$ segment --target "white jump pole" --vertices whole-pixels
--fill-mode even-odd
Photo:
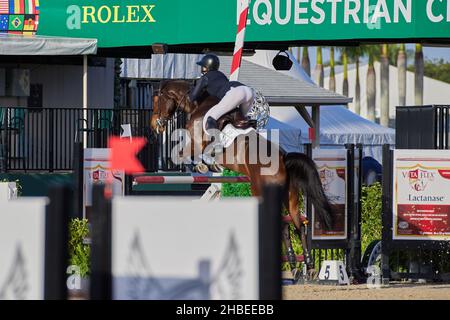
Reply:
[[[88,126],[88,59],[87,55],[84,55],[83,58],[83,120],[83,125],[84,129],[83,134],[83,148],[86,149],[87,147],[87,142],[88,136],[87,132]]]

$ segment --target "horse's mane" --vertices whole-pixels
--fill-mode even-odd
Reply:
[[[192,85],[192,81],[188,80],[177,79],[175,80],[165,80],[161,81],[159,90],[160,92],[165,91],[171,91],[177,94],[181,94],[182,95],[187,93],[190,89]],[[198,116],[198,115],[202,115],[206,113],[210,108],[219,102],[215,97],[209,96],[206,92],[198,98],[198,107],[192,110],[191,114],[194,113]]]
[[[190,86],[191,86],[192,82],[188,80],[184,80],[178,79],[176,80],[164,80],[160,82],[160,90],[166,90],[169,85],[174,87],[174,90],[177,86],[179,87],[175,89],[184,90],[182,89],[189,90]]]

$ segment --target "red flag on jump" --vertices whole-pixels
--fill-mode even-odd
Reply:
[[[110,148],[110,170],[121,170],[125,171],[125,174],[131,174],[135,173],[144,172],[145,170],[140,161],[136,157],[137,153],[145,146],[147,142],[145,138],[139,137],[133,138],[133,140],[131,141],[127,139],[122,139],[118,137],[110,137],[108,144],[108,148]]]

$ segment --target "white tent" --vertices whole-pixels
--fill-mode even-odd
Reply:
[[[364,156],[369,156],[374,158],[381,163],[382,159],[382,148],[383,144],[395,144],[395,132],[393,129],[385,128],[363,118],[350,111],[343,106],[322,106],[320,118],[321,123],[320,138],[321,147],[326,148],[331,148],[342,147],[348,143],[352,143],[356,144],[360,143],[364,145]],[[308,126],[294,108],[271,108],[271,118],[268,125],[268,129],[278,129],[282,132],[291,127],[304,133],[308,133]],[[308,136],[304,134],[299,137],[298,144],[299,151],[304,143],[308,143]],[[291,133],[289,140],[292,152],[294,138]]]
[[[364,156],[371,156],[381,163],[382,159],[382,144],[395,144],[395,130],[381,126],[373,122],[366,120],[348,109],[344,106],[321,106],[320,123],[320,142],[322,147],[329,148],[343,147],[344,144],[351,143],[355,144],[360,143],[364,145]],[[303,119],[293,107],[288,107],[280,108],[271,108],[271,118],[269,122],[268,128],[272,129],[277,128],[283,132],[283,126],[289,126],[301,130],[302,134],[297,144],[300,149],[303,144],[308,142],[308,138],[307,133],[309,128]],[[272,61],[278,51],[258,51],[253,57],[245,57],[245,59],[273,70]],[[294,63],[290,71],[279,71],[292,77],[314,83],[291,55],[291,59]],[[293,140],[290,141],[291,145],[294,145]]]
[[[424,105],[443,104],[450,104],[450,84],[427,77],[424,77]],[[390,70],[389,74],[390,78],[390,118],[395,119],[396,108],[399,104],[398,85],[398,69],[394,66],[390,66]],[[361,101],[361,115],[366,118],[367,115],[366,80],[368,65],[363,63],[360,67]],[[414,83],[414,73],[407,71],[407,81],[406,106],[415,106]],[[376,103],[376,117],[380,117],[381,86],[380,83],[380,63],[375,61],[376,83],[377,92]],[[349,65],[348,77],[349,85],[349,96],[355,97],[356,69],[355,64]],[[336,69],[336,91],[342,94],[343,76],[343,67],[339,65]],[[326,67],[324,85],[326,89],[329,85],[329,68]],[[348,107],[354,111],[354,106],[351,102]]]

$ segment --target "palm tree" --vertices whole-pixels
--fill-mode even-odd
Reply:
[[[329,86],[329,90],[334,92],[336,91],[336,87],[335,68],[335,49],[336,48],[332,47],[330,49],[330,69]]]
[[[348,55],[347,51],[348,49],[347,47],[343,47],[341,50],[341,58],[343,66],[343,95],[345,96],[349,96],[349,92],[348,73]]]
[[[421,44],[416,44],[415,63],[415,105],[419,106],[423,105],[423,99],[424,79],[424,62],[423,49]]]
[[[310,77],[311,75],[310,59],[309,56],[308,47],[304,46],[306,47],[303,47],[302,58],[302,62],[301,60],[302,67],[308,76]]]
[[[405,106],[406,104],[406,100],[407,78],[407,63],[406,48],[405,44],[400,44],[399,50],[397,58],[398,78],[399,102],[399,106]]]
[[[317,49],[317,57],[315,71],[316,83],[321,87],[325,86],[324,85],[324,71],[323,62],[322,51],[322,47],[318,46]]]
[[[356,70],[355,97],[355,113],[359,114],[360,116],[361,112],[361,91],[360,76],[359,61],[359,57],[358,55],[356,62]]]
[[[354,112],[357,114],[361,114],[361,95],[360,74],[359,66],[360,64],[360,57],[362,53],[362,48],[358,46],[359,47],[352,47],[346,48],[347,55],[351,60],[355,62],[356,66],[355,92],[354,101]]]
[[[389,84],[389,66],[390,68],[389,59],[389,45],[384,43],[381,47],[381,67],[380,71],[381,89],[381,101],[380,120],[380,124],[387,127],[389,126]]]
[[[368,67],[366,86],[367,106],[367,118],[372,121],[375,121],[376,117],[376,74],[374,66],[375,59],[376,55],[375,50],[379,50],[378,46],[366,46],[365,51],[369,58]]]

